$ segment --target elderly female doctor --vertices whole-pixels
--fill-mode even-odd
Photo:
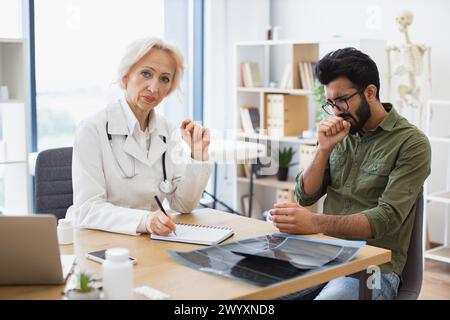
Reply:
[[[124,97],[93,116],[82,122],[77,130],[73,151],[72,175],[73,179],[74,203],[67,211],[67,218],[72,220],[78,227],[135,235],[146,232],[166,235],[176,229],[173,215],[163,215],[153,197],[157,195],[161,200],[167,198],[172,209],[184,213],[189,213],[197,206],[202,193],[207,184],[211,169],[208,163],[209,129],[203,128],[189,120],[183,121],[179,128],[171,124],[154,110],[164,98],[178,88],[184,71],[183,58],[176,48],[156,38],[147,38],[136,41],[130,45],[120,64],[118,81],[124,92]]]

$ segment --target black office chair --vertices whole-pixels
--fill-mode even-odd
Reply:
[[[36,213],[54,214],[59,219],[64,218],[67,210],[71,206],[73,202],[72,175],[72,147],[51,149],[40,152],[37,157],[35,171],[35,183]]]
[[[397,295],[397,300],[416,300],[420,293],[422,285],[423,275],[423,221],[423,208],[424,204],[423,195],[420,194],[416,203],[416,214],[407,255],[406,263],[402,273],[402,282]]]

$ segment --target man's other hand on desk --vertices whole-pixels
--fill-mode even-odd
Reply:
[[[167,216],[160,210],[153,212],[148,216],[146,226],[148,232],[154,234],[165,236],[176,230],[175,220],[174,216],[168,213]]]
[[[315,220],[318,214],[314,213],[303,207],[295,203],[279,203],[274,206],[275,208],[270,210],[270,216],[269,218],[280,231],[285,233],[296,234],[313,234],[319,232],[317,223]]]
[[[305,208],[295,203],[279,203],[274,206],[275,208],[270,210],[270,219],[281,232],[293,234],[311,234],[320,233],[340,237],[350,237],[356,239],[367,239],[372,238],[373,234],[367,216],[362,213],[358,213],[347,215],[338,215],[320,214],[312,212]]]

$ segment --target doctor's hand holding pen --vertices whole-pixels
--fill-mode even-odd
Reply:
[[[210,142],[210,129],[204,128],[200,125],[191,120],[187,119],[182,122],[180,127],[181,133],[183,139],[188,145],[191,149],[191,158],[195,160],[202,161],[209,161],[208,150]]]
[[[146,227],[148,232],[154,234],[165,236],[171,233],[176,231],[175,219],[173,215],[164,212],[160,210],[151,213],[147,220]]]

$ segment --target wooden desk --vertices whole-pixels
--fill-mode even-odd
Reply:
[[[361,275],[366,274],[365,270],[372,265],[379,265],[391,260],[391,254],[389,250],[369,246],[365,246],[354,260],[342,265],[266,287],[260,287],[235,279],[226,278],[192,269],[181,264],[168,254],[167,250],[189,251],[204,246],[163,241],[151,240],[147,234],[137,237],[92,230],[78,230],[75,234],[75,245],[61,246],[61,253],[66,254],[76,254],[78,266],[93,273],[97,276],[101,277],[101,264],[85,259],[85,253],[92,251],[114,247],[124,247],[129,249],[131,255],[137,258],[138,262],[134,267],[134,281],[135,287],[147,285],[168,294],[174,299],[270,299],[323,283],[341,276],[354,274],[361,271]],[[274,233],[278,230],[269,223],[211,209],[200,209],[189,215],[178,216],[177,221],[185,223],[207,224],[232,227],[235,231],[235,235],[226,241],[230,242],[245,238]],[[20,286],[0,287],[0,299],[63,299],[64,284],[60,286]],[[135,295],[136,300],[143,297]],[[360,281],[365,281],[366,277],[362,277]],[[325,237],[321,235],[313,235],[317,237]]]

